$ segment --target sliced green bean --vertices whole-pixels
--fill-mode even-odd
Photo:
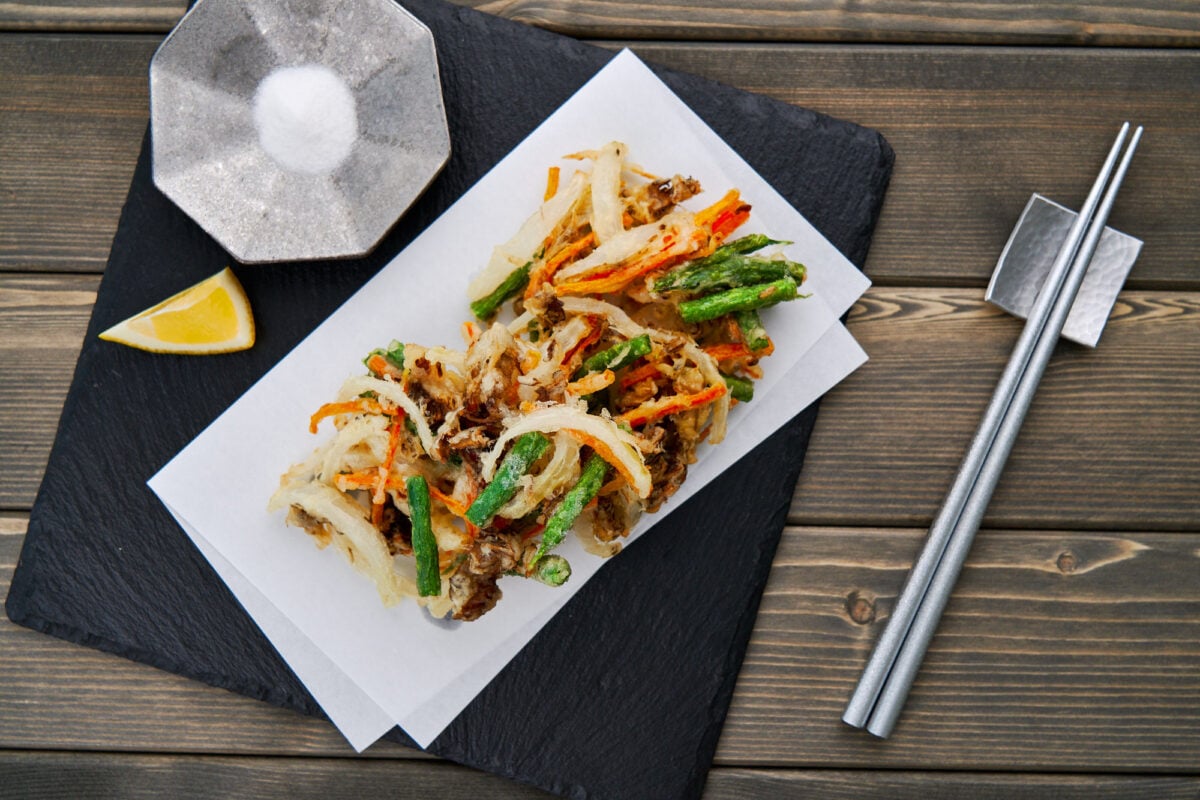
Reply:
[[[757,310],[750,310],[735,312],[734,317],[747,347],[752,351],[763,350],[769,346],[770,341]]]
[[[560,586],[567,581],[571,574],[571,568],[569,562],[564,558],[556,554],[548,554],[540,559],[536,564],[530,576],[536,580],[547,585],[555,587]]]
[[[481,320],[487,320],[495,314],[500,305],[524,289],[528,283],[532,262],[528,262],[523,266],[518,268],[508,275],[494,291],[485,297],[471,303],[470,307],[475,316]]]
[[[441,582],[438,566],[439,561],[437,542],[431,528],[430,497],[428,486],[424,477],[417,475],[405,479],[412,527],[412,548],[416,564],[417,588],[419,596],[435,596],[441,594]]]
[[[485,527],[500,508],[511,499],[516,492],[521,477],[529,470],[550,444],[550,439],[538,432],[529,432],[519,437],[502,461],[493,479],[478,496],[466,512],[467,519],[478,527]]]
[[[777,280],[787,276],[800,283],[805,279],[806,268],[801,264],[780,259],[768,259],[753,257],[733,256],[711,265],[688,271],[673,282],[669,289],[696,294]],[[662,291],[657,281],[654,290]]]
[[[620,342],[594,354],[585,360],[575,376],[576,379],[590,373],[601,372],[606,369],[619,369],[650,353],[651,349],[651,342],[648,334],[643,334],[634,338]]]
[[[712,319],[740,311],[754,310],[797,298],[797,284],[792,278],[786,277],[779,280],[757,285],[736,288],[680,303],[678,307],[681,317],[685,322],[694,323]]]
[[[603,484],[609,468],[608,464],[599,455],[593,454],[586,463],[576,484],[565,494],[547,522],[543,531],[540,545],[533,559],[535,568],[541,559],[562,541],[566,532],[573,524],[586,505],[596,496]]]
[[[753,382],[748,379],[736,376],[727,375],[722,372],[722,377],[729,391],[731,396],[741,402],[749,402],[753,399],[754,389]]]
[[[768,246],[789,243],[778,240],[774,240],[762,234],[750,234],[722,245],[705,257],[688,262],[656,280],[654,287],[655,292],[662,292],[683,288],[679,283],[692,273],[704,270],[738,256],[743,256]]]

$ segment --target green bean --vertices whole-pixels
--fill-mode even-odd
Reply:
[[[659,278],[654,285],[654,291],[660,292],[683,288],[676,284],[692,273],[712,267],[734,257],[746,255],[768,246],[790,243],[771,239],[762,234],[751,234],[723,244],[706,257],[687,262],[666,275]]]
[[[779,259],[766,259],[755,257],[734,256],[700,269],[690,270],[673,281],[669,289],[696,294],[741,286],[768,282],[791,276],[798,284],[804,281],[806,270],[802,264]],[[655,291],[664,291],[659,282],[655,282]]]
[[[751,309],[743,311],[735,312],[734,317],[743,337],[743,341],[752,352],[762,350],[769,346],[770,341],[761,320],[760,316],[756,310]]]
[[[795,299],[797,295],[797,284],[792,278],[786,277],[779,280],[757,285],[736,288],[679,303],[678,309],[684,322],[693,323],[712,319],[739,311],[753,310],[770,306],[780,302]]]
[[[430,505],[430,496],[428,486],[424,477],[417,475],[405,479],[412,526],[412,548],[416,564],[417,588],[419,596],[435,596],[441,594],[441,582],[438,566],[438,551],[437,542],[431,528]]]
[[[476,498],[466,512],[467,519],[473,524],[479,527],[485,527],[500,508],[511,499],[516,492],[520,478],[528,471],[550,444],[550,439],[537,431],[524,434],[518,438],[499,466],[493,479]]]
[[[485,320],[493,316],[501,304],[523,290],[528,283],[532,262],[528,262],[523,266],[518,268],[508,275],[493,292],[485,297],[471,303],[470,307],[475,316],[481,320]]]
[[[556,554],[550,554],[541,558],[536,564],[530,576],[540,582],[553,587],[561,586],[571,576],[571,568],[569,562],[564,558]]]
[[[722,377],[729,390],[731,396],[741,402],[748,402],[753,399],[754,389],[753,382],[748,379],[736,376],[727,375],[722,373]]]
[[[599,455],[593,454],[582,469],[580,479],[564,496],[547,522],[543,531],[540,545],[533,559],[535,567],[544,556],[561,542],[565,534],[585,507],[596,495],[602,486],[609,467],[607,463]]]
[[[637,359],[650,353],[651,347],[650,339],[648,334],[643,334],[634,338],[620,342],[594,354],[585,360],[575,375],[575,380],[587,374],[611,369],[615,370],[628,365]]]

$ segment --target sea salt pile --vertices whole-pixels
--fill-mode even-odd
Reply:
[[[287,170],[310,175],[325,174],[337,168],[350,154],[358,135],[358,127],[355,98],[346,84],[334,71],[320,65],[303,65],[273,70],[257,87],[253,101],[253,116],[261,146],[268,155]]]

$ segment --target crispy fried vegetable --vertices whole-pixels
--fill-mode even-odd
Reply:
[[[770,345],[770,341],[757,310],[751,309],[735,312],[734,317],[746,346],[753,351],[765,350]]]
[[[518,482],[550,445],[550,440],[539,432],[528,432],[517,439],[512,448],[502,461],[493,479],[467,510],[466,517],[473,524],[480,527],[486,526],[499,509],[513,497],[517,490]]]
[[[418,475],[408,478],[406,482],[412,532],[412,547],[416,566],[418,595],[424,597],[440,595],[441,590],[441,581],[438,569],[438,546],[431,525],[430,497],[428,485],[424,477]]]
[[[732,397],[740,402],[750,402],[753,398],[754,390],[753,381],[741,377],[722,374],[722,377]]]
[[[762,249],[784,243],[761,234],[731,238],[750,217],[751,205],[736,188],[703,196],[699,210],[688,207],[703,188],[694,178],[661,178],[628,161],[628,146],[617,142],[566,157],[592,163],[560,176],[558,167],[537,176],[540,204],[471,279],[466,293],[474,318],[462,325],[465,350],[395,341],[366,355],[366,373],[353,376],[307,420],[310,430],[328,435],[310,456],[287,470],[269,504],[322,546],[334,545],[360,571],[373,580],[386,604],[413,596],[435,616],[474,621],[501,598],[502,576],[516,576],[558,587],[570,577],[571,565],[554,551],[586,512],[588,530],[579,532],[584,550],[601,558],[616,554],[641,513],[654,513],[680,487],[700,448],[718,445],[725,436],[732,401],[750,401],[762,360],[774,351],[757,309],[796,297],[805,267]],[[519,297],[515,318],[493,319]],[[515,186],[514,197],[533,194]]]
[[[687,269],[685,273],[676,277],[674,272],[655,282],[655,291],[682,291],[694,294],[774,281],[788,276],[798,283],[805,279],[805,268],[801,264],[780,259],[769,259],[739,256],[731,256],[699,269]]]
[[[584,467],[579,480],[565,495],[547,522],[542,535],[541,543],[533,559],[534,566],[551,550],[561,542],[565,534],[588,503],[596,496],[603,484],[609,468],[607,462],[598,455],[593,454]]]
[[[680,315],[685,322],[694,323],[712,319],[740,311],[755,310],[797,298],[797,284],[792,278],[786,277],[769,283],[735,288],[696,299],[681,302],[678,307]]]
[[[530,576],[540,582],[549,586],[556,587],[560,586],[568,580],[571,574],[571,568],[569,562],[561,556],[554,554],[550,554],[541,558],[537,563]]]
[[[485,320],[491,318],[502,304],[524,290],[529,278],[532,262],[528,262],[524,265],[516,269],[506,278],[490,293],[484,297],[471,303],[470,307],[472,312],[478,319]]]
[[[620,342],[587,358],[576,374],[577,377],[594,372],[598,372],[608,369],[614,371],[630,364],[638,358],[648,355],[651,349],[651,342],[648,334],[643,334],[634,338]]]

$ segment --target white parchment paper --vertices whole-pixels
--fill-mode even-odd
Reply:
[[[752,220],[738,233],[760,231],[794,242],[785,251],[810,269],[804,290],[814,296],[767,310],[763,320],[776,345],[752,403],[739,405],[731,413],[726,441],[715,447],[703,446],[683,488],[655,515],[645,517],[630,538],[639,537],[691,495],[865,361],[865,355],[837,319],[868,288],[868,280],[628,51],[621,53],[379,273],[148,482],[352,745],[360,751],[396,723],[422,746],[428,745],[603,563],[569,539],[559,551],[572,563],[572,579],[558,590],[523,579],[502,579],[503,598],[497,607],[475,623],[457,625],[436,624],[414,602],[384,609],[372,582],[360,575],[335,550],[318,551],[309,537],[264,510],[282,472],[308,454],[319,442],[307,432],[309,415],[334,395],[346,377],[360,372],[362,355],[392,339],[461,348],[460,323],[469,317],[465,292],[468,280],[541,202],[547,167],[558,162],[567,176],[578,164],[558,157],[619,139],[629,145],[632,160],[659,174],[696,176],[706,191],[688,205],[703,207],[734,187],[753,205]]]

